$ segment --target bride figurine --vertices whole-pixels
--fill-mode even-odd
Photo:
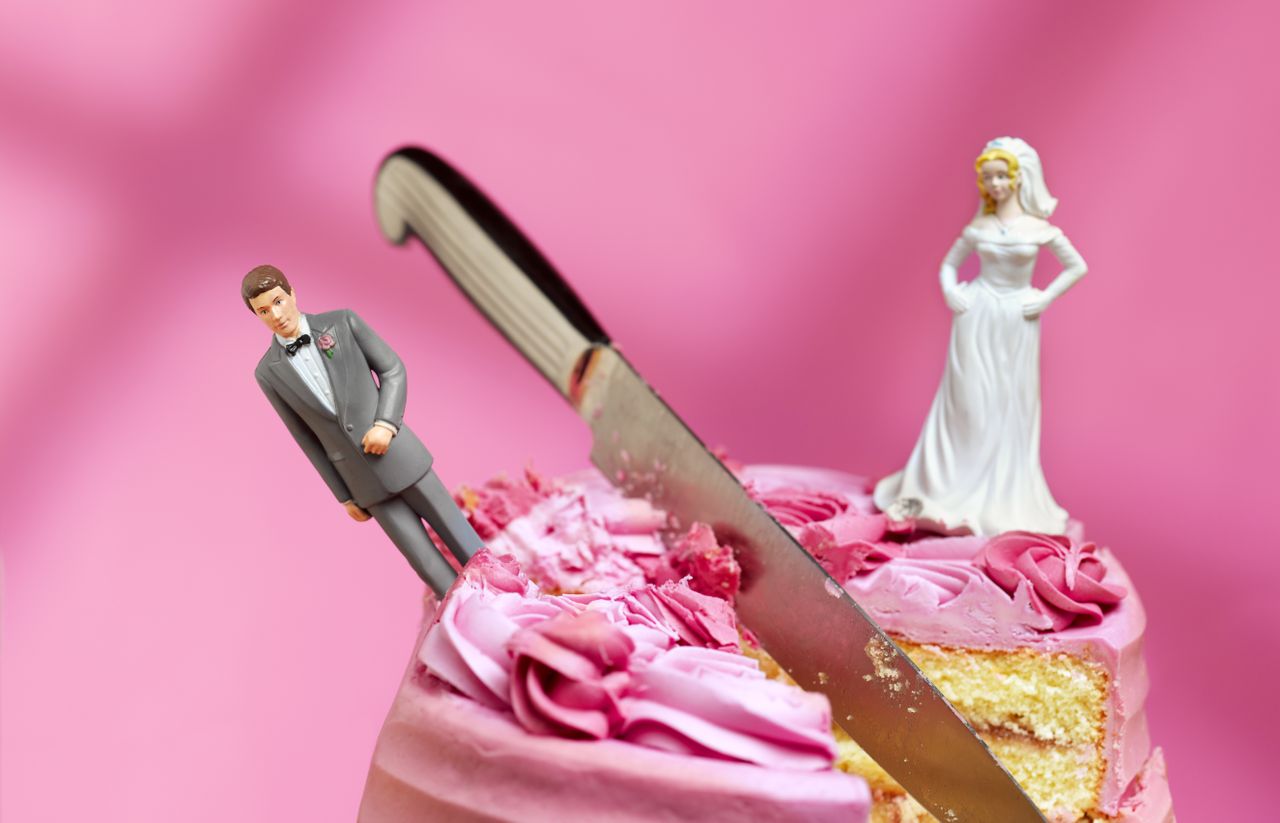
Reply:
[[[1047,190],[1038,153],[1022,139],[1003,137],[989,142],[975,162],[981,199],[978,213],[957,239],[940,267],[941,289],[954,318],[944,374],[923,429],[904,470],[882,479],[875,488],[875,503],[894,520],[915,520],[918,527],[945,533],[991,535],[1015,529],[1061,535],[1066,529],[1067,512],[1054,501],[1043,474],[1039,453],[1041,412],[1039,374],[1040,315],[1087,272],[1085,262],[1060,230],[1047,222],[1058,202]],[[1047,245],[1064,269],[1044,291],[1030,285],[1040,247]],[[958,284],[957,268],[976,249],[982,265],[976,280]]]

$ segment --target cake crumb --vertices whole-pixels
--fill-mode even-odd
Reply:
[[[886,681],[890,681],[889,686],[892,691],[901,691],[903,685],[900,679],[901,675],[894,663],[894,651],[887,641],[878,635],[872,637],[866,645],[864,650],[873,665],[875,677]],[[864,679],[870,680],[870,676],[864,676]]]

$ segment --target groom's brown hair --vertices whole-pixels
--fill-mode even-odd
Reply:
[[[253,311],[251,302],[252,298],[280,286],[287,293],[292,294],[293,290],[286,276],[277,268],[271,265],[259,265],[248,272],[242,280],[242,297],[247,307]]]

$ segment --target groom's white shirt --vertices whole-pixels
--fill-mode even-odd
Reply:
[[[311,344],[299,347],[293,357],[287,357],[291,366],[317,398],[322,402],[330,413],[337,414],[332,387],[325,365],[320,360],[324,355],[319,349],[317,337],[312,335]],[[274,335],[280,346],[287,347],[302,335],[312,333],[306,315],[299,315],[298,334],[290,338],[285,338],[278,334]]]

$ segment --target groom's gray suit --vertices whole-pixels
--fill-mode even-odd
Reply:
[[[482,544],[432,469],[432,454],[403,422],[406,399],[405,367],[393,350],[351,310],[305,315],[311,330],[312,346],[317,346],[332,386],[335,411],[331,413],[289,362],[286,351],[274,337],[254,372],[257,382],[307,457],[340,502],[352,501],[371,513],[426,583],[441,595],[454,575],[444,557],[437,551],[421,522],[425,518],[461,563],[466,561]],[[390,423],[398,429],[385,455],[366,454],[361,440],[376,420]]]

